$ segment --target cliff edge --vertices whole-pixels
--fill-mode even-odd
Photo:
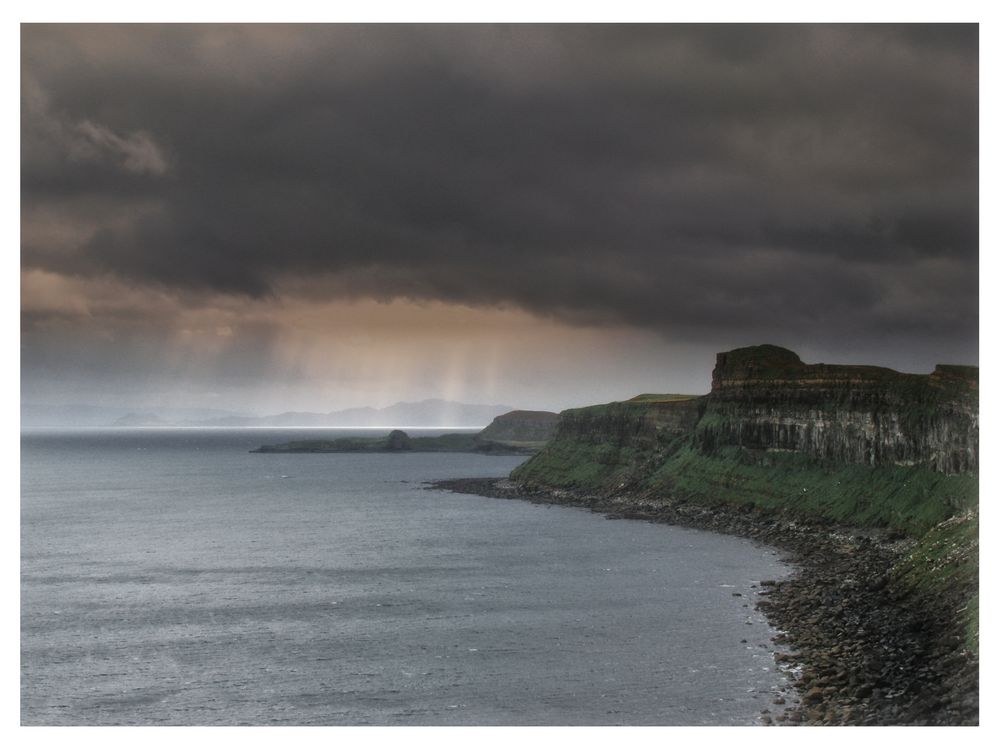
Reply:
[[[562,412],[554,439],[506,480],[459,480],[439,485],[458,491],[582,506],[612,516],[644,519],[739,534],[782,547],[794,557],[799,573],[780,582],[765,582],[758,605],[782,632],[778,639],[789,651],[775,656],[779,664],[798,664],[792,674],[799,697],[774,715],[763,711],[761,723],[850,724],[978,724],[978,467],[978,368],[940,364],[928,375],[907,374],[880,367],[807,364],[786,348],[764,345],[718,354],[709,395],[691,398],[644,395],[635,399]]]
[[[515,410],[493,418],[495,419],[475,437],[480,441],[520,445],[539,449],[554,435],[560,416],[554,412],[542,411]]]
[[[766,344],[718,354],[709,395],[661,400],[648,397],[564,411],[550,444],[512,473],[512,479],[525,486],[604,494],[617,492],[714,504],[751,505],[805,518],[890,528],[915,535],[978,503],[978,368],[941,365],[928,375],[906,374],[879,367],[803,363],[793,351]]]

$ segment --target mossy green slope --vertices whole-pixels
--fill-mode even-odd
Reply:
[[[978,477],[975,471],[940,471],[940,465],[976,466],[978,442],[978,369],[940,365],[932,375],[909,375],[871,366],[804,365],[795,353],[775,346],[758,346],[719,354],[711,394],[695,399],[647,394],[629,400],[564,411],[557,434],[541,452],[514,471],[511,478],[526,484],[595,494],[624,493],[702,503],[748,505],[792,515],[856,525],[883,527],[918,536],[949,517],[978,505]],[[670,423],[669,414],[684,411],[689,417]],[[939,456],[950,451],[960,458],[943,462]]]
[[[964,649],[979,655],[979,523],[978,510],[970,509],[939,524],[923,535],[905,557],[897,563],[890,574],[904,587],[925,597],[930,607],[956,607],[961,628]]]
[[[962,510],[977,506],[978,479],[971,475],[944,475],[922,466],[870,466],[851,464],[824,464],[796,454],[755,452],[737,447],[720,448],[711,455],[702,454],[689,441],[675,439],[659,445],[647,445],[557,440],[513,472],[512,479],[529,484],[594,493],[625,492],[712,504],[751,505],[806,518],[819,518],[847,524],[893,528],[911,534],[920,534]]]

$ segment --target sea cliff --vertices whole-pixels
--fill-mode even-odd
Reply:
[[[704,397],[658,401],[645,398],[563,411],[554,437],[543,450],[516,470],[511,478],[526,487],[596,492],[619,492],[697,502],[757,506],[800,517],[893,528],[908,533],[923,533],[935,524],[976,505],[978,494],[978,367],[939,366],[930,375],[914,375],[873,367],[804,364],[792,351],[773,346],[756,346],[719,354],[712,376],[712,391]]]
[[[879,367],[807,364],[789,350],[767,344],[718,354],[709,394],[697,397],[643,395],[632,400],[563,411],[550,443],[504,480],[461,480],[438,483],[437,487],[492,496],[582,506],[612,516],[679,524],[743,535],[784,548],[800,571],[789,580],[763,583],[758,605],[782,632],[778,663],[793,670],[797,696],[775,698],[775,713],[762,715],[762,723],[855,724],[975,724],[978,717],[978,368],[941,365],[927,375],[906,374]]]
[[[760,450],[795,452],[818,459],[854,464],[911,466],[921,465],[946,474],[972,473],[978,469],[978,368],[939,365],[930,375],[905,374],[878,367],[804,364],[795,353],[773,346],[761,346],[719,354],[712,376],[712,390],[697,429],[698,446],[707,453],[718,447],[735,445]]]

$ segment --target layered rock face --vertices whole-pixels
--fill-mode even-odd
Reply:
[[[646,449],[688,434],[696,450],[708,456],[725,447],[738,447],[752,452],[797,453],[829,463],[861,464],[869,466],[924,466],[946,475],[978,472],[978,368],[940,365],[930,375],[906,374],[879,367],[804,363],[794,352],[768,344],[718,354],[710,395],[686,399],[629,401],[563,411],[556,439]]]
[[[654,505],[672,500],[704,504],[727,503],[863,525],[888,526],[910,533],[921,533],[959,511],[978,504],[978,367],[938,366],[930,375],[910,375],[879,367],[806,364],[793,352],[774,346],[756,346],[718,354],[711,392],[703,397],[657,397],[647,395],[628,401],[563,411],[555,435],[538,454],[512,472],[511,479],[527,488],[558,489],[605,497],[625,493]]]
[[[542,411],[516,410],[496,417],[487,427],[478,434],[477,438],[484,441],[545,442],[553,436],[560,416],[554,412]]]
[[[686,400],[675,400],[664,402],[617,402],[601,406],[567,410],[560,415],[556,439],[568,439],[591,443],[609,444],[621,447],[652,448],[663,439],[683,436],[692,433],[697,424],[703,408],[703,398],[693,397]]]
[[[804,363],[791,351],[772,346],[759,346],[718,354],[710,395],[706,398],[705,411],[695,430],[696,443],[704,453],[728,445],[763,451],[792,451],[828,461],[871,465],[923,465],[948,475],[978,471],[978,367],[939,366],[931,375],[902,374],[885,368]]]

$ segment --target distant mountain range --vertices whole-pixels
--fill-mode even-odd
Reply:
[[[467,404],[439,399],[429,399],[417,402],[402,402],[380,409],[369,407],[353,408],[325,413],[305,412],[288,412],[265,416],[251,416],[217,410],[161,410],[154,413],[148,411],[123,413],[119,410],[81,405],[59,406],[22,405],[21,413],[22,427],[63,426],[108,426],[129,427],[152,426],[257,427],[480,427],[489,424],[496,416],[512,411],[511,407],[504,405]]]
[[[490,405],[468,404],[436,399],[430,399],[417,402],[402,402],[380,409],[369,407],[353,408],[325,413],[301,412],[289,412],[263,417],[227,417],[199,422],[203,426],[254,426],[273,427],[296,426],[337,427],[374,427],[417,426],[438,427],[461,426],[475,427],[489,424],[496,416],[511,411],[511,407],[504,405]]]
[[[142,410],[84,404],[35,404],[22,402],[20,409],[21,427],[106,427],[114,425],[118,421],[123,419],[122,426],[150,426],[170,424],[177,425],[200,421],[227,418],[233,416],[242,416],[235,412],[217,409],[159,408],[155,414],[146,409]]]

